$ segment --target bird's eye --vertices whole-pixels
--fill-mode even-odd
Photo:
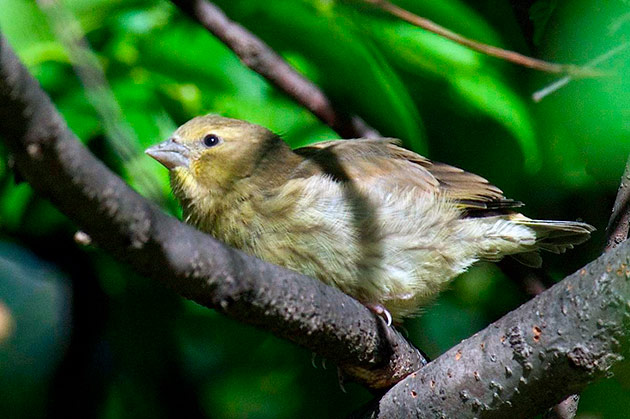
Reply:
[[[221,141],[221,140],[217,135],[213,134],[207,134],[203,139],[203,144],[207,147],[212,147],[218,145]]]

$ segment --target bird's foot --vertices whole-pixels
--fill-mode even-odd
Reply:
[[[311,364],[314,369],[316,369],[318,368],[316,364],[317,357],[317,353],[313,352],[312,353],[311,360]],[[327,369],[326,362],[326,358],[322,358],[321,363],[321,367],[325,370]]]
[[[367,308],[371,310],[374,313],[383,318],[386,322],[387,326],[391,326],[392,324],[392,318],[391,314],[383,305],[379,304],[373,304],[369,303],[371,304],[365,304]]]

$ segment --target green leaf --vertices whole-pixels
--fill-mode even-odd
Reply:
[[[255,76],[239,62],[237,58],[222,44],[201,28],[192,26],[188,23],[174,22],[173,24],[155,31],[150,36],[142,37],[138,44],[137,64],[154,74],[159,74],[169,78],[172,83],[184,84],[191,83],[195,85],[207,94],[209,90],[214,91],[232,92],[238,89],[253,89],[260,91],[262,84],[252,80]]]
[[[370,36],[390,62],[395,66],[416,76],[423,77],[428,77],[448,80],[459,75],[451,73],[455,70],[459,73],[484,71],[488,64],[480,54],[444,38],[404,22],[372,17],[364,16],[362,23],[366,35]]]
[[[21,223],[28,205],[33,197],[33,191],[28,184],[15,185],[11,180],[4,185],[1,195],[0,193],[0,227],[9,230],[17,230]]]
[[[529,112],[522,100],[512,89],[491,63],[482,55],[437,35],[425,31],[404,22],[392,21],[378,17],[364,16],[363,20],[366,31],[379,46],[390,62],[408,74],[408,83],[441,80],[449,86],[454,100],[465,104],[478,112],[495,120],[509,131],[518,142],[525,158],[525,166],[528,171],[534,172],[540,168],[541,158]]]
[[[0,0],[0,26],[4,35],[8,38],[13,48],[17,51],[20,56],[26,48],[30,48],[40,43],[48,43],[55,40],[46,22],[46,18],[37,6],[35,2],[28,2],[21,0]]]
[[[481,110],[487,115],[493,118],[511,133],[517,140],[521,148],[524,157],[525,169],[532,174],[540,169],[542,162],[539,148],[534,130],[527,107],[517,95],[499,78],[489,74],[477,73],[479,74],[461,75],[451,80],[451,85],[459,94],[461,99],[465,100],[477,110]]]
[[[629,15],[627,2],[612,1],[599,4],[583,0],[569,4],[559,2],[550,22],[555,30],[545,38],[546,46],[543,50],[543,57],[551,61],[585,63],[602,57],[596,67],[608,76],[589,79],[576,79],[563,88],[550,95],[537,105],[541,119],[540,123],[548,136],[554,139],[555,151],[574,150],[575,159],[562,165],[552,165],[553,176],[573,188],[595,185],[616,190],[626,161],[630,152],[630,124],[628,124],[630,104],[630,80],[627,76],[630,72],[630,48],[620,49],[630,37],[630,25],[624,24],[620,17]],[[536,88],[541,88],[554,80],[540,75]],[[583,30],[588,25],[589,31]]]
[[[391,2],[396,4],[402,8],[422,17],[429,19],[442,26],[465,37],[481,42],[497,46],[501,46],[502,42],[500,37],[488,22],[471,7],[463,2],[456,0],[428,1],[406,0],[395,0]]]

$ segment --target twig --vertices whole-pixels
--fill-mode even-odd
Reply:
[[[570,76],[565,76],[537,91],[532,94],[532,100],[537,103],[539,102],[547,96],[555,92],[563,87],[567,85],[574,79]]]
[[[547,96],[565,86],[575,78],[576,76],[568,75],[563,77],[543,88],[537,91],[532,94],[532,100],[535,102],[539,102]],[[617,54],[621,52],[628,47],[630,43],[625,42],[597,57],[586,64],[583,68],[593,68]]]
[[[566,73],[574,76],[587,77],[592,77],[597,76],[600,74],[591,69],[568,64],[563,64],[553,63],[531,57],[512,51],[493,46],[472,40],[443,27],[428,19],[417,15],[386,0],[361,0],[365,3],[373,5],[378,8],[411,24],[421,28],[464,46],[478,52],[522,66],[533,69],[550,73]]]
[[[188,15],[197,21],[218,38],[238,56],[244,64],[262,76],[290,97],[310,111],[344,138],[369,137],[379,137],[379,133],[357,116],[351,116],[337,108],[316,85],[297,72],[267,45],[260,39],[240,25],[232,21],[213,3],[203,0],[173,0],[172,2]]]

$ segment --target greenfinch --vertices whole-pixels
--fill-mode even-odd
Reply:
[[[582,222],[533,220],[515,211],[522,203],[504,197],[502,191],[481,177],[442,163],[437,163],[401,147],[396,139],[382,138],[326,141],[292,151],[278,135],[258,125],[215,115],[207,115],[192,119],[177,129],[171,138],[146,150],[147,154],[169,169],[172,189],[183,208],[184,220],[230,245],[259,258],[318,279],[345,292],[375,310],[391,316],[396,323],[416,313],[453,279],[479,260],[497,261],[509,254],[527,265],[540,266],[539,249],[559,253],[587,240],[594,228]]]

